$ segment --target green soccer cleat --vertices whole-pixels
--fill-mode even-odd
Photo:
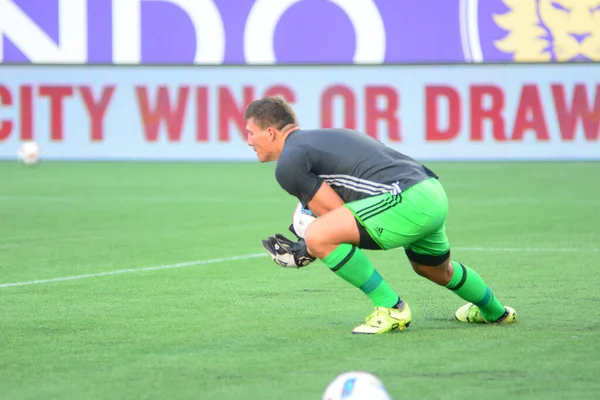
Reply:
[[[412,318],[410,308],[405,302],[404,306],[401,310],[394,308],[376,307],[375,311],[366,318],[365,323],[355,328],[352,332],[354,334],[380,334],[390,332],[395,330],[402,331],[404,328],[409,327]]]
[[[455,314],[456,319],[462,322],[475,323],[480,323],[511,324],[516,322],[517,318],[516,312],[513,308],[509,307],[505,307],[506,311],[504,315],[500,317],[497,321],[488,321],[484,319],[480,312],[479,308],[475,305],[471,303],[468,303],[458,309]]]

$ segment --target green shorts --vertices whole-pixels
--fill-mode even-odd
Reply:
[[[401,247],[420,255],[431,256],[441,256],[449,251],[450,247],[445,230],[445,226],[448,210],[448,204],[445,192],[440,182],[434,177],[414,185],[399,195],[394,195],[387,193],[347,203],[346,207],[350,209],[358,221],[366,230],[375,242],[384,250]]]

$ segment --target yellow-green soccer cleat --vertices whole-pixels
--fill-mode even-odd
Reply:
[[[355,328],[352,332],[354,334],[380,334],[390,332],[396,330],[401,331],[410,325],[412,317],[408,304],[404,303],[402,310],[395,308],[376,307],[375,311],[366,318],[365,323]]]
[[[468,303],[458,309],[455,314],[456,319],[462,322],[475,323],[480,323],[511,324],[516,322],[517,318],[516,312],[513,308],[505,306],[506,311],[504,315],[500,319],[496,321],[488,321],[484,319],[480,312],[479,308],[475,305],[471,303]]]

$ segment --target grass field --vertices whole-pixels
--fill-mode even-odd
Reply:
[[[381,377],[394,399],[598,399],[600,391],[600,177],[600,163],[428,163],[440,175],[450,197],[449,234],[456,258],[477,270],[500,299],[517,309],[520,320],[515,326],[472,326],[454,321],[452,312],[464,302],[450,292],[414,275],[401,249],[388,252],[368,252],[377,268],[413,309],[413,325],[402,333],[377,336],[354,336],[349,333],[372,309],[367,297],[332,274],[320,261],[302,270],[283,270],[264,256],[259,240],[278,231],[286,233],[296,201],[276,186],[272,164],[164,163],[44,163],[32,169],[4,161],[0,166],[0,399],[319,399],[326,385],[340,372],[365,369]]]

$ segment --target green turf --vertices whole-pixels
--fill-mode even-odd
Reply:
[[[500,299],[517,309],[520,320],[516,326],[472,326],[453,321],[453,313],[463,300],[413,274],[402,250],[368,253],[382,274],[413,308],[413,325],[403,333],[369,337],[349,334],[372,309],[367,297],[332,274],[319,261],[303,270],[284,270],[264,257],[13,287],[0,287],[0,399],[317,399],[333,376],[348,370],[366,370],[379,375],[395,399],[595,399],[600,391],[600,296],[598,292],[600,257],[600,163],[432,163],[447,189],[451,206],[448,229],[455,257],[478,271]],[[44,163],[32,169],[4,161],[0,166],[0,284],[14,283],[263,253],[259,240],[277,231],[286,231],[296,201],[277,187],[271,164],[117,163]]]

